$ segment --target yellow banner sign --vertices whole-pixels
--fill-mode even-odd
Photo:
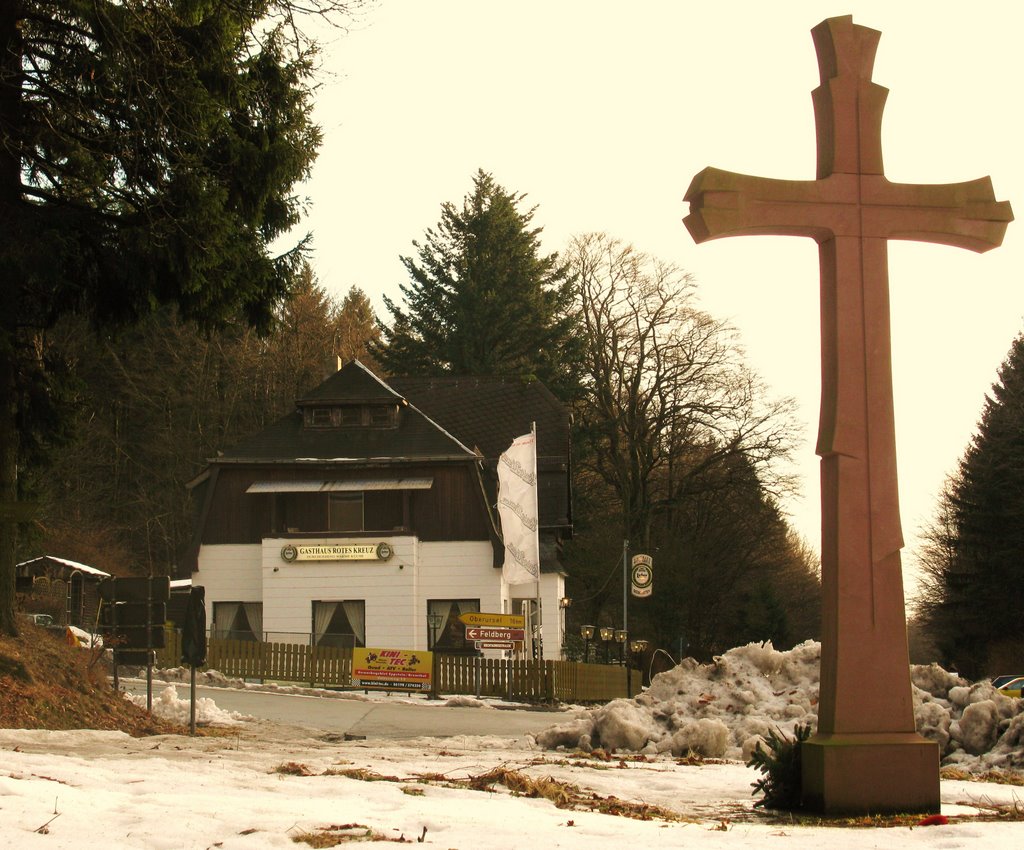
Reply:
[[[459,619],[466,626],[499,628],[516,629],[525,629],[525,617],[521,615],[478,612],[471,612],[460,615]]]
[[[357,648],[353,649],[353,669],[352,676],[353,686],[366,689],[397,691],[427,691],[431,690],[432,652],[379,648]]]

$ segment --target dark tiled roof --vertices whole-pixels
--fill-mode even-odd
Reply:
[[[343,402],[370,402],[374,401],[395,402],[400,400],[399,395],[356,359],[348,363],[295,402],[301,406],[308,403]]]
[[[311,458],[324,459],[409,458],[466,456],[466,449],[479,450],[485,459],[494,462],[516,436],[529,432],[532,422],[537,426],[539,462],[568,463],[569,413],[541,382],[507,378],[475,377],[395,377],[383,382],[358,361],[352,361],[303,396],[296,404],[374,402],[400,403],[400,426],[396,429],[365,429],[359,428],[303,429],[301,413],[293,412],[223,453],[225,459],[282,459]]]
[[[570,417],[566,409],[541,382],[507,378],[475,377],[394,377],[387,380],[391,387],[470,448],[479,449],[485,458],[495,461],[515,437],[530,432],[531,422],[536,422],[539,458],[568,462]]]
[[[414,409],[404,406],[400,410],[400,424],[398,428],[356,428],[314,429],[304,428],[301,413],[295,412],[284,417],[262,431],[243,440],[222,455],[227,460],[253,459],[258,460],[320,459],[325,460],[411,459],[473,457],[469,450]]]
[[[224,452],[222,460],[228,462],[245,460],[286,462],[290,460],[379,461],[423,460],[429,458],[470,458],[479,450],[485,462],[484,482],[490,502],[496,501],[496,467],[498,458],[515,437],[529,432],[532,422],[537,425],[542,525],[569,525],[571,521],[568,481],[570,417],[566,408],[540,382],[506,378],[472,377],[395,377],[383,382],[354,360],[305,395],[298,404],[362,403],[385,402],[399,405],[399,427],[391,429],[359,428],[304,428],[301,412],[296,411]]]

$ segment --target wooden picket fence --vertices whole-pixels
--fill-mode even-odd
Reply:
[[[312,687],[346,687],[351,685],[352,653],[350,648],[323,647],[289,643],[247,641],[218,638],[209,638],[206,669],[216,670],[229,677],[263,681],[283,681],[307,684]],[[157,652],[157,666],[179,666],[181,655],[181,632],[176,630],[167,630],[165,648]]]
[[[634,696],[641,692],[641,672],[619,666],[578,663],[574,662],[492,659],[469,656],[439,655],[436,660],[439,693],[487,696],[523,702],[552,702],[575,703],[598,702]],[[350,648],[320,647],[301,644],[247,641],[212,638],[208,642],[207,669],[215,669],[229,677],[253,680],[295,682],[317,687],[351,688],[352,652]],[[181,655],[181,633],[168,629],[165,648],[157,652],[157,665],[163,667],[179,666]]]

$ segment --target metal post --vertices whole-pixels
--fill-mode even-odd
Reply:
[[[627,632],[628,589],[629,591],[628,570],[628,554],[629,542],[628,539],[623,541],[623,558],[622,562],[623,566],[623,621],[622,630]]]
[[[147,711],[152,713],[152,667],[153,663],[152,640],[152,607],[153,603],[152,592],[152,575],[150,575],[147,582],[146,609],[145,623],[146,631],[146,635],[145,644],[147,648]]]
[[[191,665],[190,688],[190,735],[195,737],[196,731],[196,667]]]

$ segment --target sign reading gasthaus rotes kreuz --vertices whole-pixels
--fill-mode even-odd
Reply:
[[[374,544],[327,544],[301,545],[287,544],[282,547],[281,554],[282,559],[289,563],[297,561],[326,561],[371,560],[385,561],[391,558],[393,550],[390,544],[385,542]]]

